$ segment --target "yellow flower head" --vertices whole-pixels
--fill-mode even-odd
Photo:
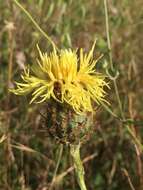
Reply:
[[[109,85],[104,81],[105,78],[106,77],[96,72],[95,68],[97,60],[93,60],[93,54],[95,43],[94,43],[91,49],[88,54],[83,53],[83,49],[80,49],[80,54],[78,58],[76,51],[72,51],[71,49],[60,50],[59,54],[55,50],[48,55],[47,53],[42,53],[38,47],[40,58],[35,66],[34,64],[31,68],[26,68],[23,75],[21,76],[24,82],[22,83],[16,82],[17,89],[11,89],[11,91],[17,95],[24,95],[31,92],[32,94],[32,98],[30,103],[34,102],[39,103],[46,101],[52,98],[53,99],[61,103],[65,102],[71,106],[75,111],[75,112],[80,114],[87,111],[92,112],[93,110],[92,105],[92,101],[95,101],[98,105],[102,101],[104,101],[105,92],[102,87]]]

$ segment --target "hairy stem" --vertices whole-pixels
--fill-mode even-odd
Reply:
[[[109,23],[108,9],[107,4],[107,0],[104,0],[104,6],[105,18],[106,30],[107,42],[109,51],[110,67],[113,72],[114,70],[113,62],[112,53],[111,42],[110,38]],[[125,119],[122,106],[121,100],[120,98],[117,84],[116,79],[113,79],[113,83],[117,99],[121,115],[122,119]]]
[[[51,38],[46,34],[46,32],[41,29],[41,28],[33,18],[29,12],[16,0],[13,0],[16,5],[26,14],[29,19],[30,21],[31,19],[31,21],[43,36],[50,42],[53,47],[54,50],[56,48],[58,50],[57,46],[55,44]]]
[[[108,9],[107,6],[107,0],[104,0],[104,4],[105,18],[106,29],[107,43],[109,51],[110,65],[112,70],[114,70],[112,57],[111,44],[110,38],[109,25]]]
[[[75,169],[77,178],[77,181],[79,185],[81,190],[87,190],[85,183],[84,176],[84,169],[80,156],[80,144],[76,145],[71,145],[70,148],[70,152],[73,159]]]

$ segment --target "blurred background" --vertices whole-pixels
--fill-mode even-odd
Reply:
[[[0,0],[0,190],[79,190],[73,168],[72,160],[69,155],[69,148],[65,146],[56,178],[51,186],[59,154],[59,144],[54,142],[48,135],[45,119],[43,116],[46,104],[34,105],[36,104],[29,105],[29,97],[19,97],[12,94],[7,90],[14,86],[14,80],[20,80],[20,75],[27,64],[31,64],[35,62],[38,54],[36,47],[37,42],[43,51],[50,51],[51,47],[48,41],[44,38],[20,9],[14,4],[12,0]],[[123,109],[121,114],[112,80],[107,79],[110,83],[110,88],[106,99],[111,103],[111,110],[120,117],[122,113],[127,120],[123,122],[113,116],[108,112],[102,106],[98,107],[93,128],[94,132],[91,138],[82,148],[82,159],[84,160],[85,174],[85,179],[88,189],[93,190],[143,190],[143,156],[142,152],[143,124],[143,23],[143,0],[108,0],[109,21],[113,61],[115,68],[119,71],[119,75],[116,81]],[[21,0],[20,2],[26,10],[28,10],[33,17],[43,30],[52,38],[59,48],[78,48],[83,47],[87,52],[91,47],[95,38],[98,39],[95,51],[95,58],[102,54],[103,58],[98,62],[97,67],[102,73],[106,73],[103,64],[105,59],[109,62],[109,53],[107,45],[104,6],[104,0],[37,0]]]

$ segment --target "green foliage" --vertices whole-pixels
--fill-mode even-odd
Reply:
[[[96,116],[93,127],[94,132],[91,139],[82,148],[82,159],[86,158],[85,165],[85,179],[88,190],[128,190],[132,189],[143,190],[142,142],[143,132],[143,96],[142,83],[143,77],[142,73],[143,65],[142,66],[143,55],[142,51],[143,47],[143,0],[125,0],[121,1],[111,0],[108,5],[109,13],[109,21],[113,60],[116,70],[120,73],[116,80],[125,118],[120,119],[120,111],[113,86],[114,80],[109,80],[110,87],[107,98],[111,105],[106,110],[104,106],[95,106],[96,112]],[[18,97],[9,93],[8,88],[14,85],[14,80],[18,79],[25,65],[33,63],[37,54],[36,44],[38,43],[43,51],[50,51],[51,46],[47,40],[39,33],[31,22],[20,9],[9,0],[5,1],[0,0],[0,189],[19,190],[32,190],[47,189],[49,190],[58,158],[58,146],[49,136],[45,117],[47,109],[47,105],[29,105],[28,97]],[[54,41],[59,48],[72,47],[77,48],[82,47],[87,51],[94,41],[95,37],[98,39],[96,49],[95,57],[103,53],[103,57],[97,65],[98,69],[107,74],[108,63],[104,69],[104,62],[109,62],[109,51],[107,45],[105,22],[104,5],[103,1],[83,0],[30,0],[26,1],[19,1],[30,13],[40,26]],[[72,164],[67,146],[63,153],[56,181],[52,188],[58,190],[78,190],[78,186],[76,182],[74,172],[67,170]],[[108,70],[111,75],[113,73]]]

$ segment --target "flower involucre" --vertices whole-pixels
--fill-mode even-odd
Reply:
[[[52,98],[53,99],[61,103],[65,102],[73,108],[75,112],[81,114],[87,111],[92,112],[93,110],[92,105],[92,101],[95,101],[98,105],[102,101],[104,101],[105,92],[103,89],[104,86],[108,86],[108,84],[104,81],[105,77],[101,74],[96,72],[95,68],[97,60],[93,60],[93,54],[95,43],[94,43],[91,49],[88,54],[83,53],[83,49],[80,49],[80,53],[79,58],[76,52],[70,49],[60,50],[59,54],[55,50],[48,55],[47,53],[42,53],[38,47],[40,58],[37,63],[31,67],[25,69],[24,74],[21,76],[24,82],[22,83],[16,82],[17,89],[11,89],[11,91],[17,95],[23,95],[27,94],[31,92],[32,94],[32,98],[30,102],[40,103],[48,100]]]

